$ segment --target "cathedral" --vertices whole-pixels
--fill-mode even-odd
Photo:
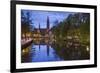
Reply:
[[[47,27],[45,28],[41,28],[39,23],[39,28],[34,28],[33,33],[33,38],[49,38],[50,28],[50,23],[48,15],[47,18],[46,23]]]

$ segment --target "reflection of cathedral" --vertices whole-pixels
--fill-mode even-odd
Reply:
[[[50,24],[49,17],[47,17],[47,28],[41,28],[39,23],[39,28],[34,28],[33,35],[34,38],[49,38],[50,28]]]

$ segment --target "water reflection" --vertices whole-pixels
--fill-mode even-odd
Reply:
[[[46,43],[45,44],[42,40],[41,42],[34,42],[28,47],[23,49],[22,52],[22,62],[25,62],[23,63],[28,62],[44,62],[48,61],[46,62],[51,61],[57,61],[72,60],[85,60],[90,58],[90,53],[89,46],[83,45],[77,43],[69,42],[53,42],[52,44]]]
[[[26,58],[29,60],[25,60],[25,54],[23,57],[24,57],[23,60],[24,58],[23,62],[39,62],[52,61],[59,61],[64,60],[57,55],[55,50],[49,45],[38,45],[32,44],[31,48],[28,54],[27,53],[28,56]],[[28,48],[27,47],[27,49],[28,49]]]

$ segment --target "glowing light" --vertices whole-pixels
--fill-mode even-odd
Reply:
[[[25,34],[22,34],[22,37],[25,37]]]
[[[28,53],[29,49],[27,48],[26,48],[22,50],[22,53]]]
[[[87,51],[89,51],[89,47],[87,45],[86,50]]]
[[[22,50],[23,54],[25,51],[26,50]]]

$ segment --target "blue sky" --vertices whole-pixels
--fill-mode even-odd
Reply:
[[[58,22],[62,21],[67,18],[69,14],[72,14],[72,12],[62,12],[56,11],[58,12],[52,11],[43,11],[29,10],[21,10],[25,13],[29,12],[31,16],[30,17],[33,23],[34,24],[30,24],[32,25],[36,28],[38,28],[39,27],[39,23],[40,24],[40,28],[46,28],[47,27],[46,23],[47,25],[46,20],[47,22],[47,15],[49,17],[50,25],[50,27],[53,27],[54,26],[54,22],[58,20]]]

